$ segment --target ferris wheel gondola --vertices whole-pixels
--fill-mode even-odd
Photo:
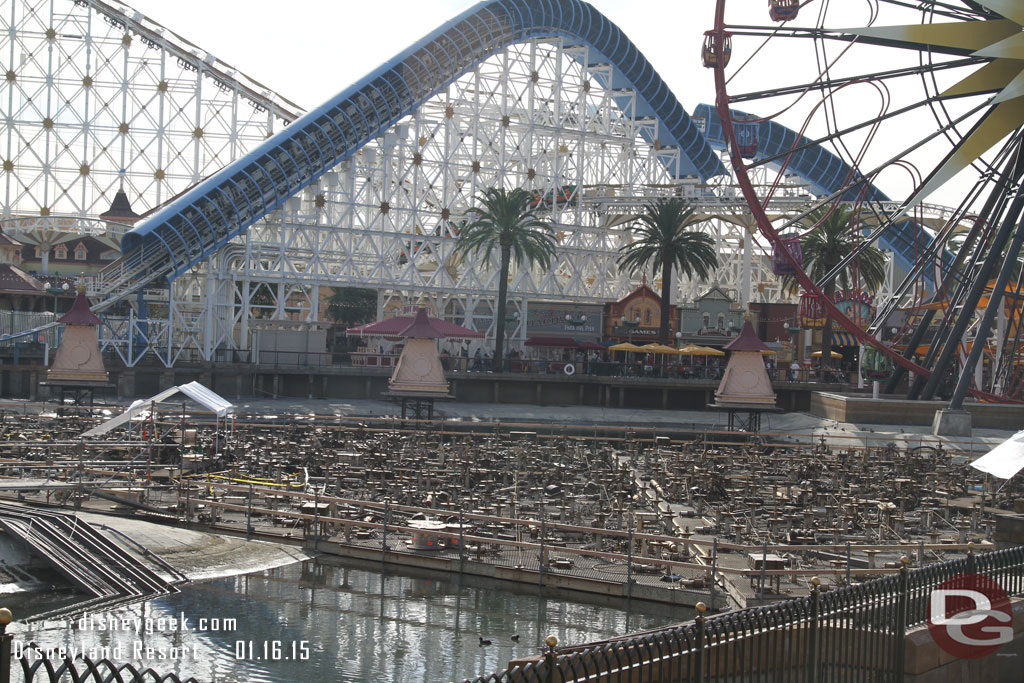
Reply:
[[[761,232],[773,249],[773,269],[793,279],[804,292],[806,307],[816,307],[871,350],[879,369],[892,362],[896,379],[905,370],[916,375],[908,393],[913,397],[934,398],[941,377],[951,373],[957,347],[967,333],[989,336],[998,306],[979,307],[985,283],[1000,275],[995,301],[1010,278],[1024,292],[1024,269],[1016,267],[1024,238],[1011,230],[1024,211],[1024,162],[1024,68],[1024,5],[1016,0],[927,0],[913,4],[889,0],[840,3],[772,0],[764,25],[751,25],[750,4],[717,0],[714,28],[704,34],[703,63],[714,70],[717,97],[714,109],[735,175]],[[1011,390],[1012,360],[1024,346],[1018,325],[1003,325],[996,345],[977,344],[963,365],[953,402],[968,392],[987,400],[1020,401],[1018,390]],[[895,255],[897,275],[891,295],[869,326],[844,314],[831,295],[840,276],[860,287],[859,261],[869,246],[880,246]],[[841,205],[850,209],[850,250],[813,279],[780,232],[809,231],[806,218],[818,208]],[[902,354],[879,340],[876,332],[896,306],[918,307],[936,299],[952,302],[942,315],[922,315]],[[784,175],[798,175],[812,187],[817,200],[793,217],[772,222],[765,209]],[[970,385],[982,348],[995,348],[985,385]],[[951,208],[939,224],[923,221],[921,205],[935,200]],[[769,191],[756,192],[753,177],[768,178]],[[949,238],[967,231],[963,242]],[[922,359],[912,353],[927,346]],[[1024,307],[1009,314],[1019,318]]]

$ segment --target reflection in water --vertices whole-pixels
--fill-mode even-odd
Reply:
[[[309,561],[271,570],[188,585],[180,593],[94,617],[86,623],[15,625],[16,639],[46,647],[122,647],[127,661],[138,658],[161,673],[172,672],[195,676],[198,680],[223,682],[268,681],[454,681],[504,668],[511,658],[535,655],[543,638],[553,632],[564,645],[596,640],[685,620],[693,615],[684,609],[644,605],[642,615],[634,602],[632,611],[593,604],[539,597],[537,589],[526,586],[518,589],[477,579],[411,577]],[[21,618],[48,608],[22,605],[15,614]],[[185,651],[181,660],[159,659],[173,647]],[[171,620],[184,617],[186,630],[173,630]],[[481,647],[480,638],[493,644]],[[112,630],[111,616],[119,620]]]

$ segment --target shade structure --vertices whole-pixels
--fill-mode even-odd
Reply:
[[[1020,431],[977,460],[971,463],[971,467],[1003,479],[1011,478],[1024,468],[1024,431]]]
[[[641,347],[640,347],[628,342],[624,342],[626,343],[621,343],[608,347],[608,350],[613,351],[624,351],[631,352],[642,351]]]
[[[661,354],[678,355],[679,351],[672,347],[661,344],[654,343],[650,344],[647,344],[641,347],[640,350],[648,353]]]
[[[153,404],[161,402],[180,392],[216,414],[218,418],[224,417],[235,408],[233,404],[198,382],[194,381],[183,385],[172,387],[148,399],[134,401],[125,412],[81,434],[82,437],[92,437],[104,435],[115,428],[129,422],[139,414],[149,409]]]
[[[831,350],[831,358],[843,358],[842,354]],[[822,351],[816,351],[811,354],[812,357],[820,358],[822,355]]]
[[[710,347],[698,346],[699,351],[693,355],[697,355],[712,356],[721,357],[726,355],[723,351]]]
[[[763,355],[777,355],[776,351],[769,349],[765,349],[767,350],[762,350],[761,353]]]
[[[590,341],[581,341],[577,343],[577,348],[584,350],[594,350],[603,351],[608,348],[599,343]]]
[[[854,335],[848,332],[832,331],[832,345],[839,347],[851,347],[858,346],[859,342]]]
[[[700,355],[704,347],[696,345],[691,344],[682,347],[678,349],[678,353],[682,355]]]
[[[426,309],[417,309],[416,316],[400,316],[358,326],[346,330],[346,335],[363,337],[370,336],[409,338],[460,338],[465,339],[484,338],[485,334],[449,322],[444,320],[428,316]]]

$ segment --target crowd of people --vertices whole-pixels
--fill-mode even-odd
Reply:
[[[548,358],[527,358],[523,350],[511,349],[506,355],[502,370],[506,372],[522,372],[584,374],[610,376],[721,380],[728,360],[723,357],[693,356],[679,357],[640,353],[590,351],[567,349],[553,353],[549,350],[538,352]],[[765,367],[771,381],[842,383],[847,382],[855,369],[848,361],[836,359],[834,367],[824,367],[818,358],[809,365],[803,365],[796,360],[778,365],[774,356],[768,355],[765,359]],[[447,371],[460,372],[494,372],[492,354],[480,346],[471,355],[468,346],[462,346],[454,354],[448,349],[443,349],[440,355],[443,368]]]

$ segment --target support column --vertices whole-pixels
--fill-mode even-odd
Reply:
[[[739,301],[740,307],[746,309],[749,303],[751,287],[752,261],[752,240],[753,231],[757,230],[756,226],[745,227],[744,241],[742,255],[742,269],[740,281]]]

